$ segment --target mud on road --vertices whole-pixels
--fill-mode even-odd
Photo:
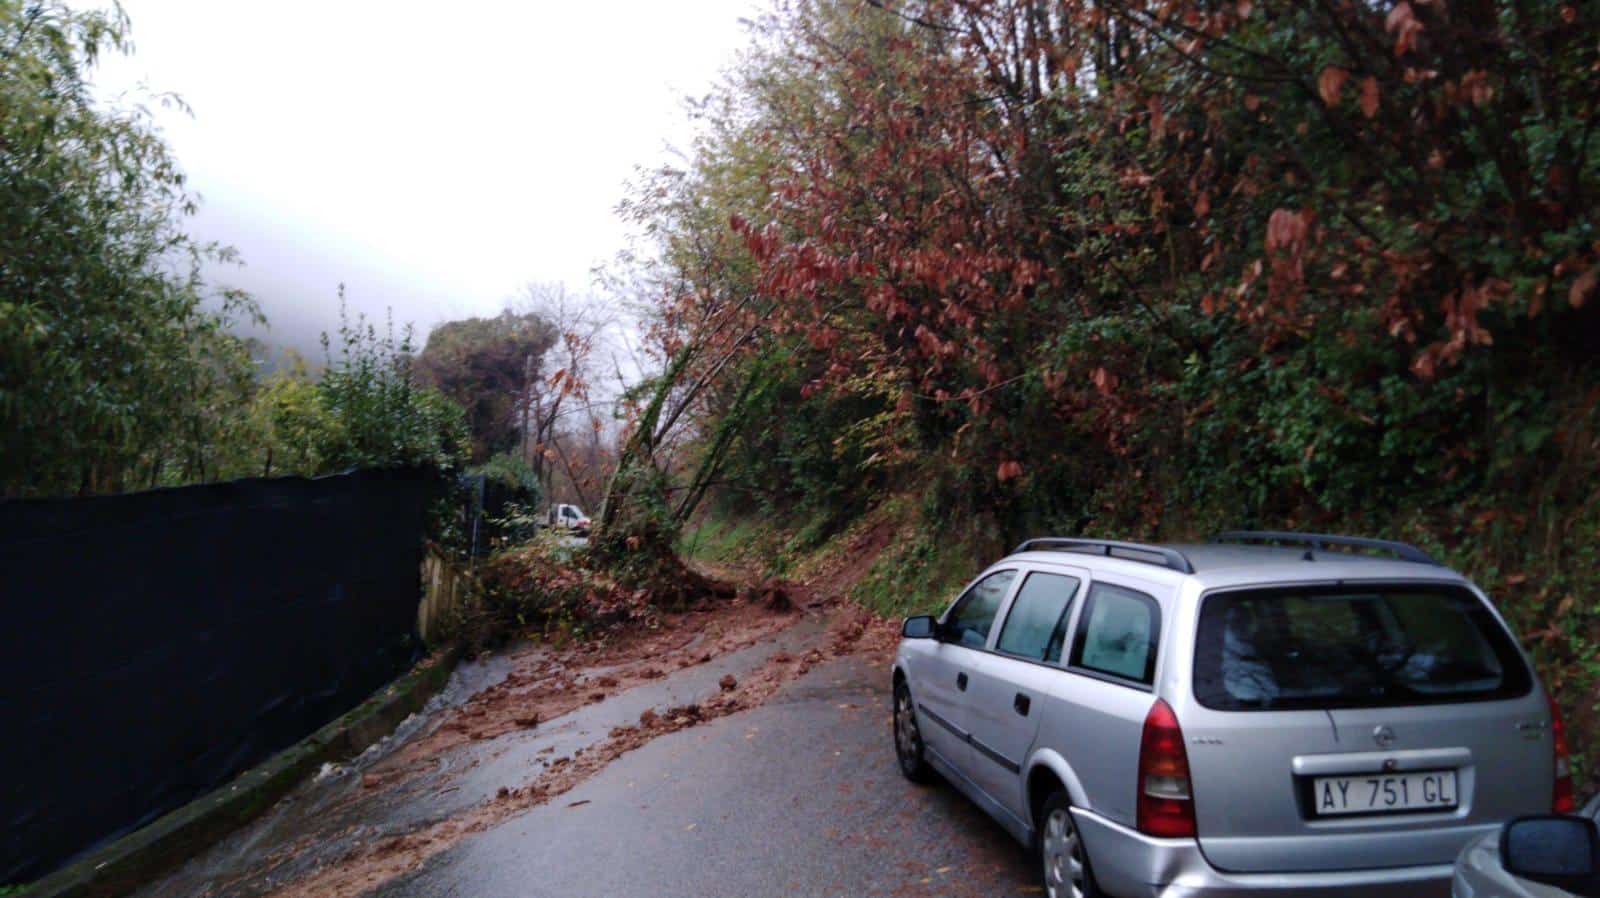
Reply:
[[[618,758],[660,737],[761,705],[781,687],[795,682],[829,659],[857,656],[886,667],[898,635],[896,626],[833,600],[777,609],[770,596],[751,591],[739,599],[709,603],[684,613],[663,615],[657,627],[561,648],[531,644],[460,666],[445,691],[396,733],[344,766],[326,768],[253,824],[138,894],[152,896],[355,896],[377,890],[475,833],[485,832],[532,808],[554,802]]]

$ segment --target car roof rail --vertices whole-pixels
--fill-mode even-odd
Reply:
[[[1242,530],[1217,533],[1211,539],[1211,543],[1273,543],[1307,547],[1315,551],[1321,551],[1330,546],[1336,546],[1379,550],[1391,553],[1403,561],[1440,566],[1440,562],[1417,547],[1397,541],[1340,535],[1286,531],[1248,531]]]
[[[1038,549],[1048,550],[1083,551],[1093,550],[1106,557],[1159,565],[1184,574],[1192,574],[1196,571],[1187,557],[1177,550],[1170,547],[1150,544],[1109,540],[1077,538],[1046,537],[1026,540],[1015,549],[1013,554]],[[1157,556],[1162,560],[1158,562],[1143,558],[1114,555],[1113,552],[1132,553]]]

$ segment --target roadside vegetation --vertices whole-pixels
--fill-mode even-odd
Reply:
[[[1338,531],[1410,540],[1484,584],[1523,636],[1564,706],[1587,777],[1600,759],[1600,397],[1599,8],[1594,3],[1116,0],[781,0],[751,23],[751,44],[713,93],[692,104],[699,135],[681,163],[642,173],[620,210],[651,247],[609,275],[645,318],[644,377],[612,404],[591,399],[610,314],[557,288],[538,288],[507,314],[445,323],[419,348],[406,328],[347,317],[322,354],[263,377],[237,325],[261,319],[254,301],[203,276],[234,253],[185,231],[195,199],[146,110],[97,101],[88,78],[97,57],[129,46],[120,11],[75,12],[56,2],[0,1],[0,494],[7,498],[95,494],[223,479],[402,465],[481,473],[516,494],[501,552],[480,572],[496,632],[586,633],[727,590],[684,565],[685,554],[791,579],[830,578],[863,603],[888,615],[938,607],[973,569],[1031,534],[1191,540],[1233,526]],[[529,537],[538,505],[572,498],[597,516],[595,536],[584,550]]]
[[[191,238],[185,226],[196,201],[144,103],[182,104],[169,94],[110,104],[94,94],[90,76],[99,57],[130,49],[128,21],[120,9],[75,11],[60,3],[0,0],[0,360],[0,495],[9,498],[96,494],[253,476],[326,473],[353,467],[425,466],[452,471],[467,459],[463,411],[440,393],[421,387],[413,373],[410,331],[347,316],[316,367],[300,359],[267,378],[258,377],[260,345],[236,334],[238,324],[264,321],[252,297],[208,280],[211,270],[237,260],[232,248]]]
[[[101,97],[92,84],[98,59],[132,49],[128,19],[119,8],[79,11],[59,2],[0,1],[0,359],[0,497],[19,498],[101,494],[256,476],[319,475],[357,467],[417,467],[455,474],[474,464],[512,491],[529,515],[556,483],[582,501],[597,501],[609,459],[598,408],[588,396],[588,358],[614,317],[557,286],[531,286],[515,312],[443,323],[419,346],[409,326],[345,312],[342,285],[328,294],[342,309],[339,332],[324,335],[321,355],[309,358],[292,351],[273,369],[268,346],[238,334],[242,325],[267,323],[254,298],[225,285],[227,267],[240,260],[229,246],[195,240],[187,228],[198,202],[151,115],[151,105],[183,106],[174,94]]]
[[[854,593],[878,609],[898,613],[942,604],[961,576],[1031,534],[1197,539],[1224,527],[1294,528],[1378,535],[1414,542],[1483,583],[1514,623],[1560,698],[1591,777],[1600,744],[1599,592],[1600,326],[1600,152],[1594,4],[996,2],[784,1],[752,26],[752,45],[719,89],[694,107],[701,133],[688,162],[645,174],[624,209],[661,250],[637,275],[652,300],[657,377],[634,395],[637,428],[623,448],[601,540],[722,555],[760,544],[771,570],[788,573],[893,502],[898,523]]]
[[[237,333],[241,325],[266,322],[253,298],[218,281],[237,257],[230,247],[198,241],[187,230],[197,202],[146,104],[182,104],[172,95],[105,98],[93,89],[94,66],[103,55],[131,50],[129,21],[119,8],[80,11],[57,1],[0,0],[0,413],[0,496],[8,499],[96,495],[249,477],[313,476],[357,468],[412,468],[433,471],[458,487],[436,507],[429,534],[434,550],[465,563],[472,529],[495,554],[476,575],[489,609],[472,632],[486,642],[519,632],[583,636],[648,614],[651,603],[679,606],[696,590],[712,589],[680,566],[652,561],[636,570],[623,559],[617,573],[579,558],[559,539],[535,539],[543,505],[554,498],[597,508],[612,466],[610,405],[591,398],[592,383],[618,366],[609,343],[620,313],[592,296],[568,293],[561,285],[530,285],[502,315],[443,322],[419,345],[410,326],[348,312],[342,286],[328,296],[340,305],[341,325],[313,359],[290,351],[286,362],[269,370],[266,347]],[[473,510],[461,474],[483,477],[483,508]]]

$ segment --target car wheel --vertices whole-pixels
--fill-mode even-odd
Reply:
[[[913,783],[928,783],[932,778],[932,772],[924,756],[924,745],[921,738],[909,689],[903,681],[898,681],[894,689],[893,726],[897,757],[901,771]]]
[[[1102,895],[1095,883],[1085,847],[1071,815],[1069,798],[1064,791],[1057,790],[1046,798],[1039,812],[1040,825],[1036,839],[1037,853],[1042,866],[1044,890],[1047,898],[1098,898]]]

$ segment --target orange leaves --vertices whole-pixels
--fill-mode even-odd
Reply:
[[[1021,476],[1023,473],[1023,468],[1020,462],[1013,460],[1009,460],[1001,463],[998,467],[996,475],[998,480],[1003,483]]]
[[[1261,275],[1263,270],[1263,263],[1261,259],[1257,259],[1244,269],[1243,276],[1234,291],[1235,299],[1241,302]]]
[[[1478,313],[1487,307],[1491,300],[1509,292],[1509,283],[1491,278],[1477,285],[1464,288],[1458,293],[1447,296],[1441,303],[1445,316],[1445,324],[1452,336],[1452,343],[1459,341],[1464,345],[1489,345],[1493,343],[1492,337],[1478,322]]]
[[[1394,54],[1397,57],[1416,49],[1418,38],[1424,29],[1423,25],[1416,17],[1410,2],[1399,2],[1385,18],[1385,32],[1395,35]]]
[[[1375,117],[1379,106],[1379,88],[1376,78],[1371,75],[1362,81],[1359,105],[1362,112],[1368,119]]]
[[[925,325],[919,324],[912,335],[921,349],[927,356],[938,359],[946,359],[955,357],[960,350],[956,343],[943,340]]]
[[[1273,211],[1269,218],[1266,240],[1266,247],[1269,251],[1282,250],[1297,254],[1305,244],[1313,217],[1309,210],[1295,211],[1284,208],[1280,208]]]
[[[1441,354],[1436,344],[1429,347],[1415,357],[1410,368],[1413,375],[1424,382],[1432,381],[1436,374],[1440,360]]]
[[[1577,309],[1583,306],[1594,291],[1600,278],[1600,264],[1595,264],[1588,268],[1576,278],[1568,294],[1568,301],[1572,308]]]
[[[1490,82],[1488,73],[1480,69],[1475,69],[1467,73],[1460,81],[1460,91],[1473,105],[1481,107],[1487,104],[1493,98],[1494,88]]]
[[[1312,247],[1315,215],[1311,210],[1295,210],[1279,207],[1269,217],[1264,244],[1270,268],[1267,290],[1274,307],[1263,306],[1255,311],[1257,315],[1268,315],[1282,326],[1295,327],[1288,319],[1279,319],[1279,313],[1293,313],[1305,289],[1305,264]],[[1241,284],[1237,295],[1241,301],[1253,278],[1247,274],[1246,282]],[[1254,275],[1259,277],[1261,260],[1256,260]]]
[[[1350,76],[1350,72],[1337,66],[1327,66],[1322,71],[1318,79],[1318,92],[1325,105],[1329,107],[1335,107],[1339,102],[1343,86]]]
[[[1351,72],[1341,67],[1329,65],[1324,68],[1318,78],[1317,86],[1320,99],[1330,108],[1337,106],[1341,101],[1344,86],[1352,76]],[[1358,105],[1364,116],[1369,119],[1375,117],[1379,106],[1380,92],[1378,82],[1374,76],[1369,76],[1361,80],[1358,98]]]
[[[1153,183],[1155,179],[1152,175],[1132,165],[1126,167],[1119,172],[1119,184],[1124,187],[1137,188],[1147,187]]]
[[[1456,363],[1468,347],[1493,345],[1492,335],[1479,323],[1478,314],[1493,301],[1510,293],[1510,284],[1502,279],[1491,278],[1476,284],[1470,284],[1444,298],[1441,305],[1449,338],[1430,345],[1414,359],[1410,371],[1421,380],[1432,380],[1440,366]]]
[[[1147,102],[1147,108],[1149,116],[1149,124],[1151,139],[1157,139],[1163,136],[1166,130],[1166,117],[1160,99],[1152,96]]]

